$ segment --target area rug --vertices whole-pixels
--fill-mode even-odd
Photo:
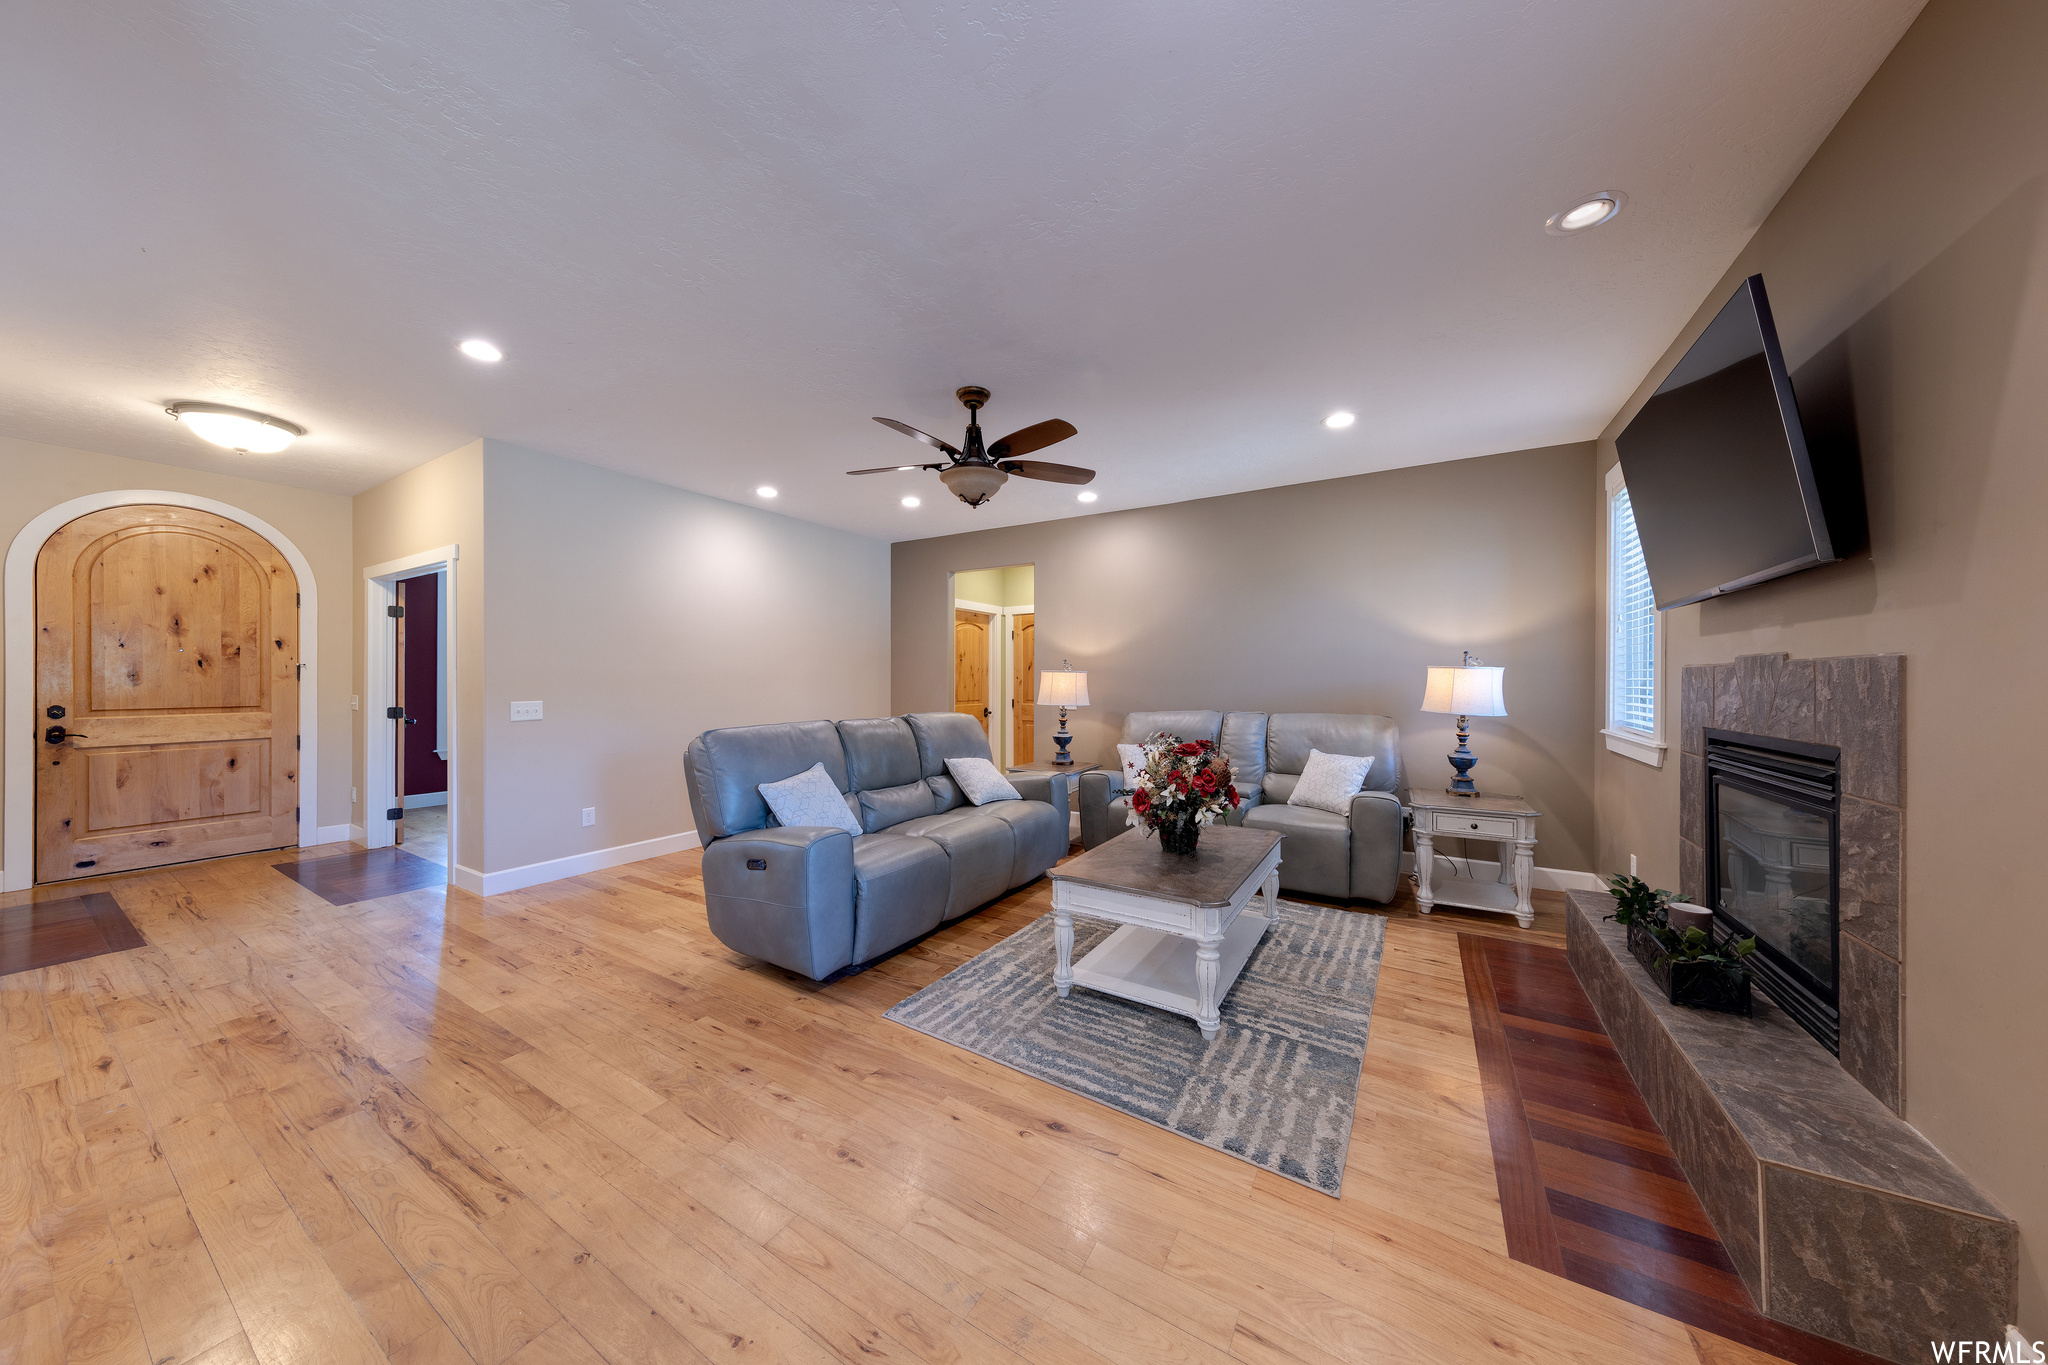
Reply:
[[[1385,933],[1385,917],[1282,900],[1280,921],[1268,932],[1220,1009],[1222,1031],[1206,1045],[1191,1019],[1078,987],[1062,1002],[1052,983],[1055,950],[1052,915],[1043,917],[887,1011],[887,1018],[1333,1196],[1340,1193]],[[1075,917],[1075,961],[1115,930],[1115,925]]]

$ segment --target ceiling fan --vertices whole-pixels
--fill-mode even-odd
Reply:
[[[936,469],[951,492],[970,507],[978,507],[990,499],[1013,474],[1032,479],[1078,485],[1092,482],[1095,471],[1057,463],[1015,458],[1076,435],[1078,430],[1065,420],[1050,419],[1019,430],[984,447],[977,412],[989,400],[989,389],[968,385],[957,390],[956,396],[970,412],[962,450],[894,419],[879,417],[872,419],[948,454],[948,462],[889,466],[847,472],[854,475]]]

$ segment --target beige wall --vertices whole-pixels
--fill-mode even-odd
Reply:
[[[273,526],[299,549],[312,569],[318,593],[317,658],[320,715],[310,729],[318,741],[317,797],[318,819],[322,826],[346,825],[352,772],[348,704],[351,653],[346,586],[349,574],[350,505],[347,497],[98,453],[0,437],[0,546],[8,546],[28,522],[58,503],[96,493],[128,489],[160,490],[208,498],[241,509]],[[17,739],[0,735],[0,746]]]
[[[1041,669],[1066,657],[1088,674],[1092,706],[1069,714],[1076,756],[1099,762],[1112,748],[1128,710],[1200,708],[1388,714],[1400,724],[1410,782],[1443,785],[1455,721],[1418,712],[1426,666],[1458,662],[1460,648],[1505,667],[1509,717],[1472,722],[1483,787],[1525,794],[1549,815],[1540,828],[1539,865],[1582,870],[1592,866],[1591,737],[1595,728],[1593,510],[1583,495],[1593,467],[1592,446],[1581,443],[1168,505],[911,542],[893,546],[893,712],[947,708],[950,698],[951,638],[947,572],[1034,563],[1037,657]],[[1055,712],[1039,708],[1038,757],[1051,757]]]
[[[1022,607],[1034,605],[1035,583],[1033,565],[1018,565],[1001,568],[977,570],[956,574],[954,580],[954,595],[957,600],[978,602],[999,607]]]
[[[361,645],[367,638],[365,568],[452,545],[458,548],[451,630],[453,675],[450,692],[454,731],[451,851],[455,864],[478,869],[483,868],[488,756],[484,743],[484,608],[487,587],[484,529],[484,442],[477,441],[357,495],[354,501],[354,571],[349,593],[353,651],[351,693],[366,694]],[[366,732],[373,727],[380,743],[390,742],[390,723],[356,711],[352,741],[357,773],[368,770],[362,758]],[[351,820],[361,827],[393,805],[388,793],[361,792]]]
[[[688,831],[693,824],[683,784],[682,757],[689,740],[706,728],[801,719],[885,715],[888,702],[889,554],[882,542],[492,441],[487,441],[484,486],[491,551],[484,608],[483,732],[487,790],[484,870],[498,870]],[[546,707],[540,723],[509,722],[509,702],[539,699]],[[581,827],[580,810],[596,806],[598,825]]]
[[[2048,9],[2031,0],[1933,0],[1600,442],[1600,467],[1614,462],[1613,439],[1743,275],[1762,270],[1803,409],[1846,387],[1852,395],[1871,513],[1871,546],[1862,556],[1668,614],[1663,706],[1675,725],[1678,668],[1767,650],[1814,656],[1886,651],[1906,655],[1905,1115],[2022,1223],[2022,1320],[2033,1338],[2048,1334],[2048,1164],[2048,1018],[2038,1004],[2048,967],[2039,860],[2028,853],[2048,823],[2048,792],[2030,780],[2048,746],[2041,680],[2048,672],[2042,593],[2048,578],[2048,450],[2048,86],[2039,65],[2048,48]],[[1612,872],[1640,853],[1646,877],[1676,887],[1677,763],[1661,771],[1597,751],[1598,866]]]

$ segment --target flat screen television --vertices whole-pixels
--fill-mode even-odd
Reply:
[[[1838,559],[1814,468],[1760,274],[1747,278],[1617,439],[1620,461],[1657,608],[1668,609],[1741,589]]]

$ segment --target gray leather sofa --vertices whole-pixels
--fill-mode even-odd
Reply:
[[[1121,743],[1137,743],[1156,731],[1216,741],[1230,763],[1243,803],[1227,822],[1286,834],[1280,870],[1281,888],[1340,899],[1392,900],[1398,889],[1405,828],[1398,726],[1385,716],[1309,713],[1133,712],[1126,719]],[[1286,804],[1311,750],[1374,758],[1363,792],[1352,800],[1348,815]],[[1080,785],[1082,843],[1090,849],[1125,832],[1129,805],[1111,754],[1111,769],[1082,774]]]
[[[986,737],[974,718],[949,712],[863,720],[800,722],[709,730],[691,742],[685,756],[685,781],[704,852],[702,869],[710,927],[724,945],[815,979],[873,960],[1043,875],[1068,849],[1067,779],[1043,774],[1014,774],[1009,779],[1026,799],[971,806],[946,771],[946,758],[991,757]],[[757,788],[807,770],[822,762],[863,831],[859,836],[831,827],[781,827]]]

